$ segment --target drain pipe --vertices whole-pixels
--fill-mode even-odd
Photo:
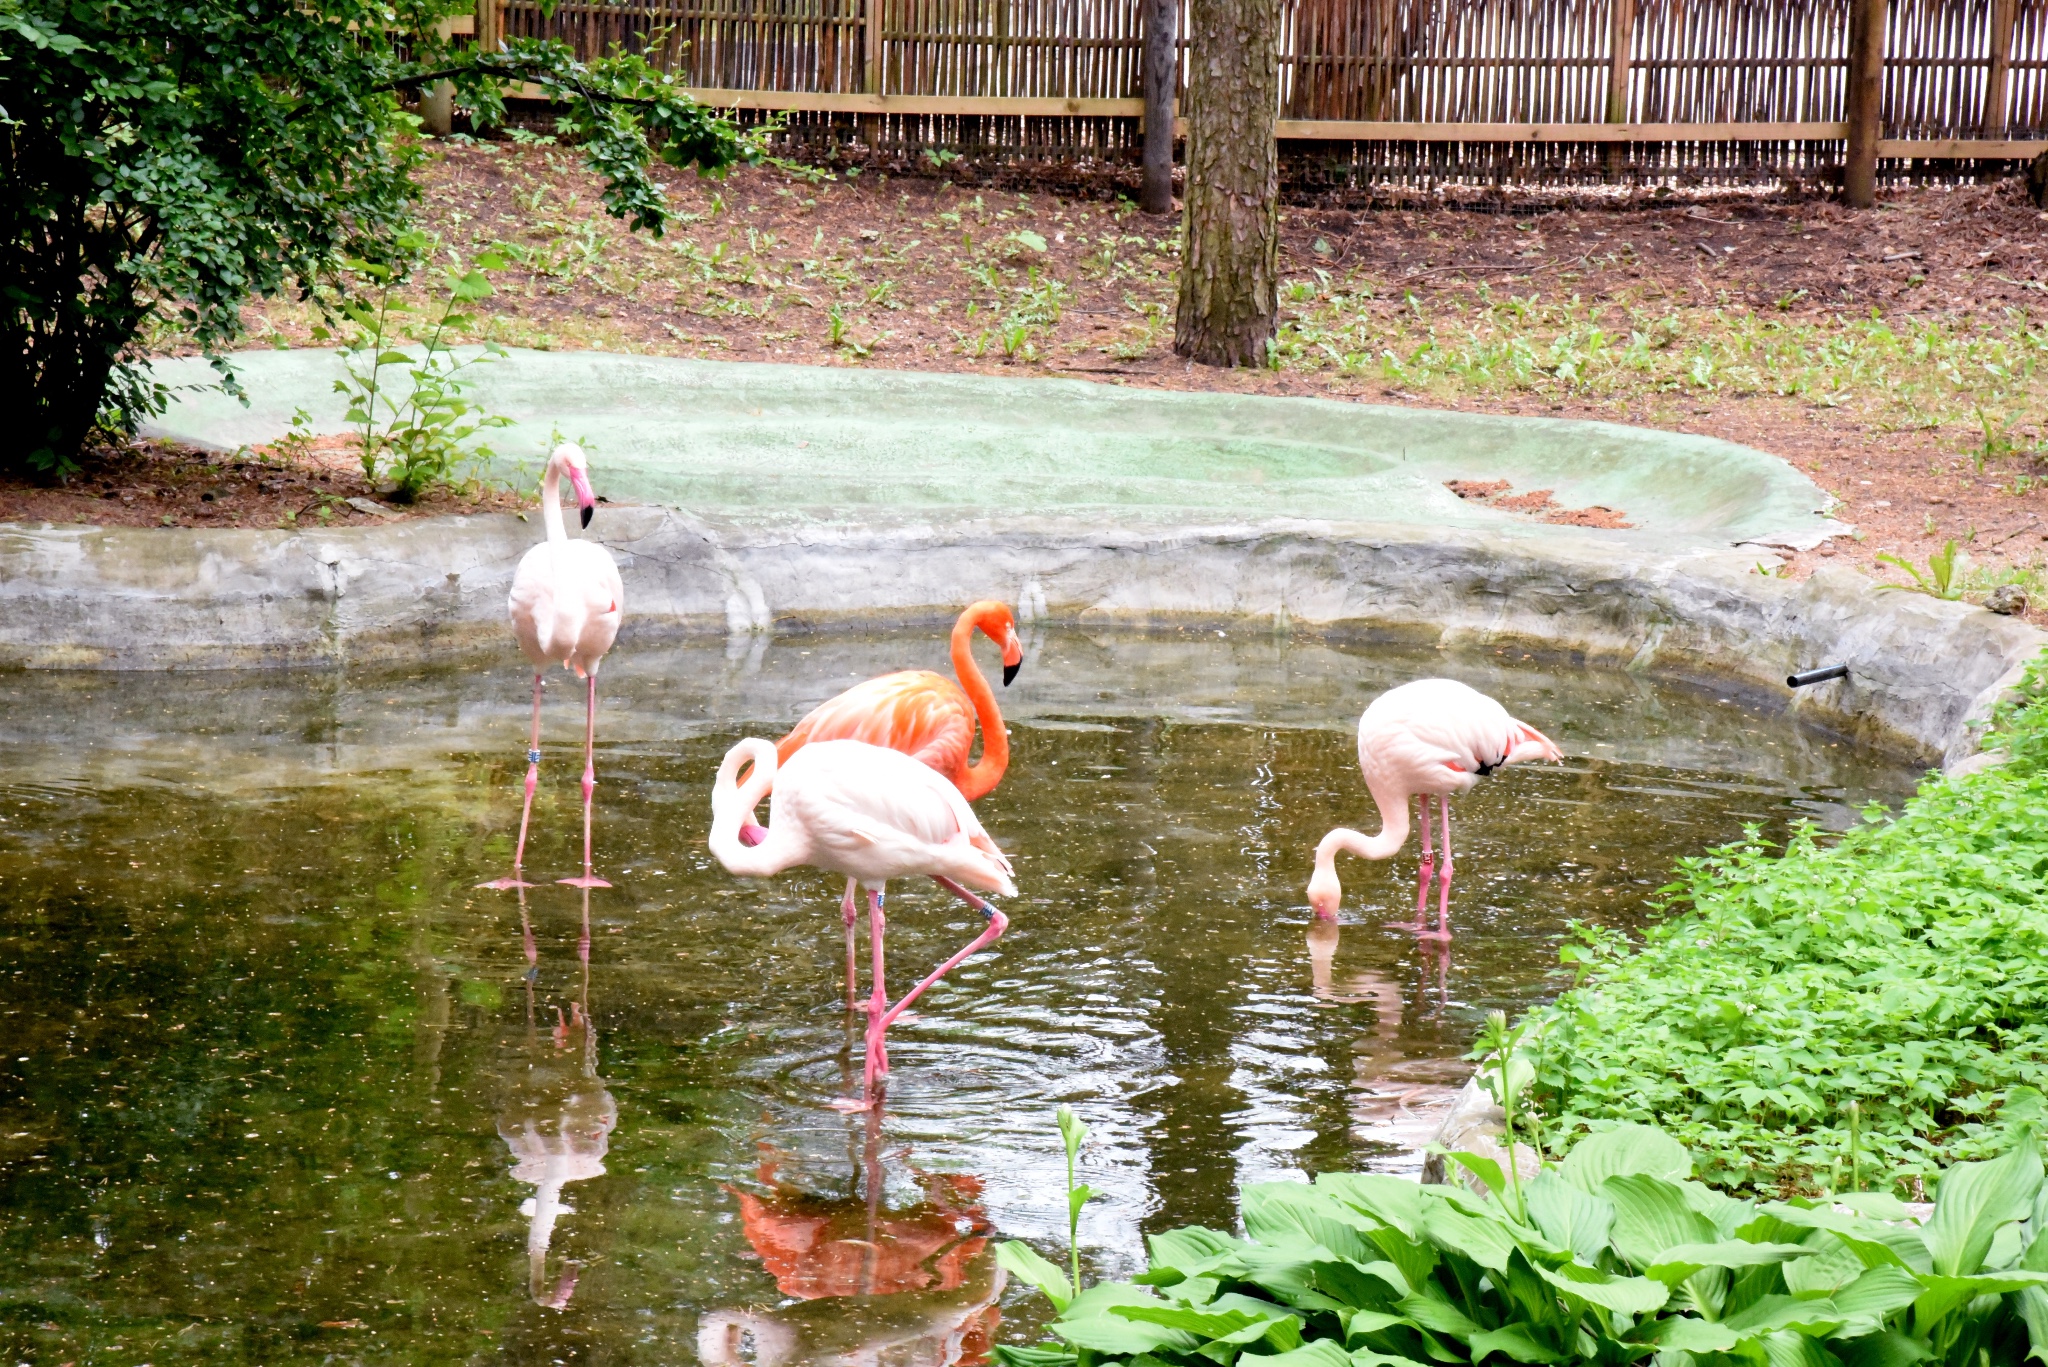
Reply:
[[[1850,671],[1846,664],[1836,664],[1787,675],[1786,683],[1789,688],[1795,689],[1839,678],[1846,678]]]

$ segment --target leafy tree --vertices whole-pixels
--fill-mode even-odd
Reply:
[[[217,358],[241,335],[240,305],[250,297],[338,284],[344,259],[399,262],[399,240],[419,193],[413,175],[423,155],[403,93],[445,79],[481,125],[501,119],[505,83],[534,81],[556,98],[564,128],[607,182],[606,207],[636,228],[660,234],[668,213],[648,167],[653,157],[706,174],[761,157],[758,142],[689,98],[680,85],[638,56],[619,52],[584,64],[561,44],[522,39],[497,52],[454,48],[438,31],[439,21],[472,6],[465,0],[0,0],[0,273],[0,389],[26,405],[26,437],[0,449],[0,466],[67,474],[97,423],[128,431],[168,398],[140,364],[151,333],[175,327]]]

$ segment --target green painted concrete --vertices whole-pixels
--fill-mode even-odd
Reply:
[[[1303,519],[1336,524],[1444,525],[1532,538],[1603,538],[1670,550],[1753,541],[1811,544],[1839,527],[1820,516],[1827,498],[1793,467],[1760,451],[1712,439],[1595,423],[1391,408],[1326,400],[1161,392],[1064,379],[1011,378],[666,359],[597,353],[520,351],[476,370],[475,398],[517,425],[492,434],[502,474],[537,466],[555,432],[589,446],[599,489],[612,498],[673,506],[739,523],[871,524],[1016,516],[1148,526]],[[234,358],[251,406],[206,389],[212,371],[196,358],[160,362],[157,373],[178,391],[176,405],[151,431],[222,448],[275,439],[303,407],[319,432],[344,430],[337,357],[326,351],[256,351]],[[1566,508],[1601,504],[1624,511],[1635,532],[1557,528],[1456,498],[1443,485],[1449,479],[1507,479],[1520,491],[1549,488]]]

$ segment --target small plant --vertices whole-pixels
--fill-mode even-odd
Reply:
[[[847,324],[842,304],[835,303],[828,309],[828,344],[835,349],[841,348],[845,341]]]
[[[1062,1103],[1055,1115],[1065,1149],[1065,1167],[1069,1229],[1069,1271],[1063,1271],[1023,1243],[1010,1241],[996,1247],[997,1262],[1015,1277],[1041,1290],[1063,1312],[1082,1291],[1078,1242],[1078,1217],[1088,1201],[1098,1194],[1088,1185],[1075,1183],[1077,1157],[1089,1131],[1069,1105]]]
[[[1879,553],[1875,558],[1907,572],[1913,582],[1909,585],[1885,583],[1877,586],[1882,589],[1918,591],[1940,599],[1952,601],[1963,597],[1968,572],[1969,558],[1954,539],[1949,539],[1941,551],[1933,553],[1928,560],[1926,573],[1903,558],[1888,552]]]
[[[923,160],[934,170],[941,170],[960,159],[960,154],[954,150],[942,148],[925,148],[922,154]]]
[[[347,401],[346,420],[357,429],[364,480],[374,485],[389,478],[394,499],[410,503],[432,485],[450,482],[459,465],[488,459],[495,453],[473,440],[482,429],[509,425],[509,419],[482,413],[466,396],[471,368],[504,355],[504,348],[489,340],[467,359],[458,355],[448,337],[476,322],[466,308],[492,294],[486,273],[506,265],[503,256],[488,250],[466,269],[459,260],[442,271],[443,305],[429,325],[410,334],[421,350],[417,355],[402,349],[405,332],[401,320],[416,310],[400,293],[409,277],[408,262],[350,261],[351,270],[374,284],[374,297],[344,299],[338,310],[355,332],[340,354],[345,373],[333,386]],[[417,232],[402,235],[398,244],[413,261],[425,257],[430,243]],[[325,341],[329,333],[325,327],[314,329],[314,338]]]
[[[1020,319],[1011,319],[1000,328],[998,338],[1005,361],[1028,360],[1035,359],[1036,353],[1031,344],[1032,326]]]

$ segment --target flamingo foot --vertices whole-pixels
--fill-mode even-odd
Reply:
[[[607,881],[590,873],[577,877],[564,878],[557,880],[558,884],[587,889],[594,888],[609,888],[614,886]]]
[[[537,885],[522,880],[515,875],[475,885],[476,889],[503,890],[522,889],[531,888]]]
[[[871,1112],[876,1109],[876,1101],[851,1098],[834,1098],[828,1104],[833,1110],[847,1114],[855,1114]]]
[[[1426,922],[1419,921],[1384,923],[1384,928],[1420,934],[1429,934]]]
[[[1435,930],[1416,928],[1416,933],[1419,940],[1437,943],[1447,944],[1453,939],[1452,934],[1448,928]]]

